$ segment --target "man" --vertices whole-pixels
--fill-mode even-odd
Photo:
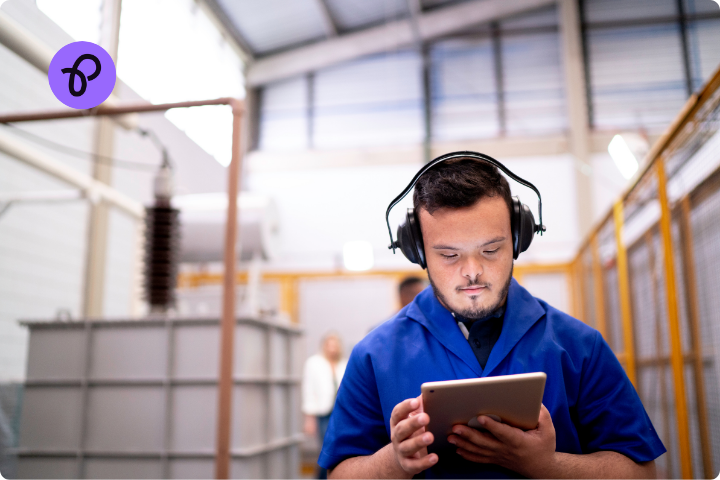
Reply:
[[[654,459],[665,451],[634,389],[611,350],[598,332],[532,296],[512,278],[513,248],[510,215],[512,204],[508,183],[494,166],[477,160],[463,159],[438,164],[421,176],[415,186],[414,199],[431,286],[392,319],[372,331],[353,349],[319,460],[333,478],[488,477],[591,478],[655,477]],[[423,382],[534,372],[545,371],[547,380],[538,427],[526,432],[481,415],[478,420],[487,433],[457,424],[448,439],[458,450],[437,456],[426,449],[435,439],[423,428],[431,421],[421,407],[420,387]]]
[[[411,303],[414,299],[425,287],[423,280],[415,276],[409,276],[402,280],[398,287],[398,291],[401,308]]]

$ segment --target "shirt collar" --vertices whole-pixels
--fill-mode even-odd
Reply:
[[[488,376],[491,372],[507,355],[534,323],[544,315],[544,310],[534,297],[513,278],[509,287],[507,300],[505,305],[504,320],[501,334],[492,350],[485,368],[481,371],[476,357],[453,316],[438,300],[430,286],[420,293],[410,305],[407,312],[407,316],[421,324],[442,344],[465,363],[479,376]]]

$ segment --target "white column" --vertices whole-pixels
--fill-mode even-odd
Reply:
[[[578,4],[578,0],[558,0],[561,50],[563,58],[569,131],[569,149],[575,162],[576,198],[579,234],[582,238],[587,235],[593,223],[593,202],[591,177],[586,172],[590,172],[589,166],[590,160],[590,130],[588,116],[587,93],[585,76],[580,18]]]

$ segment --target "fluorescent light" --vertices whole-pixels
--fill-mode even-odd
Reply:
[[[608,151],[621,173],[626,179],[630,179],[635,174],[638,169],[639,165],[637,160],[624,139],[621,135],[615,135],[608,146]]]
[[[352,271],[364,271],[372,268],[374,261],[372,245],[368,241],[361,240],[346,242],[343,247],[343,260],[345,268]]]

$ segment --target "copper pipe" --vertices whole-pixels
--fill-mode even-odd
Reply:
[[[107,116],[112,116],[133,113],[138,113],[159,111],[163,111],[175,108],[183,108],[214,105],[233,105],[241,103],[238,99],[226,97],[216,99],[189,101],[161,104],[143,103],[137,103],[121,104],[113,106],[101,105],[92,109],[82,110],[67,109],[61,110],[42,111],[31,113],[20,113],[0,115],[0,123],[14,123],[30,121]],[[242,109],[242,107],[233,107],[238,108]]]
[[[221,325],[218,397],[218,413],[215,474],[216,479],[229,479],[232,411],[232,402],[234,342],[234,337],[236,320],[235,307],[236,263],[236,244],[238,236],[237,207],[237,199],[241,158],[240,144],[241,140],[241,130],[242,108],[241,104],[233,102],[233,122],[232,155],[231,161],[228,171],[228,203],[225,236],[223,289],[223,307]]]

